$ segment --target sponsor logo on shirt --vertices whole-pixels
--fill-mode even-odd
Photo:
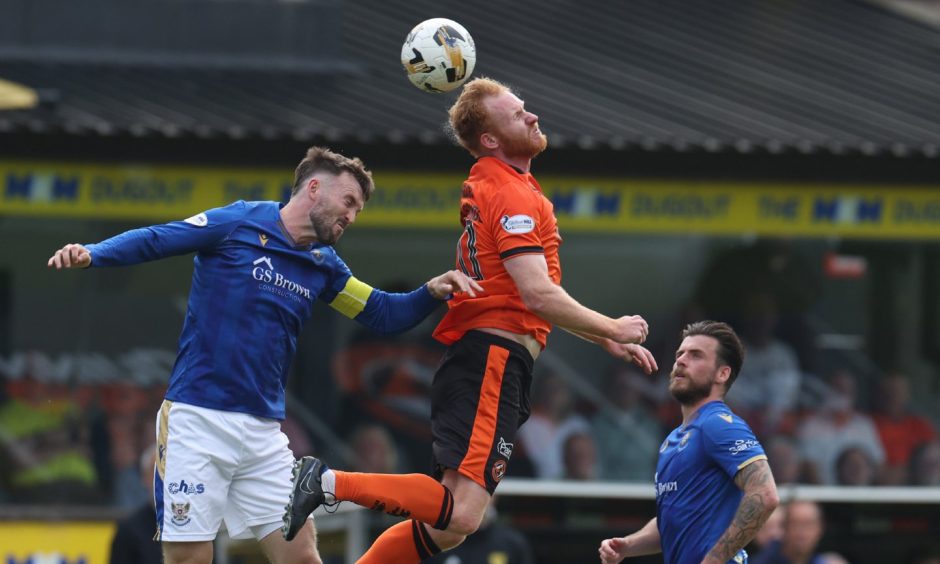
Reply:
[[[511,458],[512,452],[515,444],[506,442],[503,437],[500,437],[497,447],[499,453],[508,459]]]
[[[514,234],[522,234],[530,232],[535,228],[535,221],[530,216],[520,214],[519,215],[509,216],[507,215],[502,217],[500,221],[502,227],[506,232]]]
[[[656,491],[657,497],[664,495],[664,494],[674,492],[678,490],[678,486],[677,481],[661,482],[656,481]]]
[[[288,292],[287,297],[295,295],[311,299],[311,293],[308,288],[285,277],[281,274],[275,271],[271,260],[268,256],[264,256],[253,261],[252,277],[256,280],[263,283],[258,287],[264,290],[277,294],[282,295],[285,290]]]
[[[748,450],[756,446],[759,446],[759,441],[752,439],[744,440],[738,439],[733,446],[729,447],[729,451],[732,455],[736,455],[741,452]]]
[[[205,213],[200,213],[184,220],[184,222],[198,227],[205,227],[208,223],[207,217]]]

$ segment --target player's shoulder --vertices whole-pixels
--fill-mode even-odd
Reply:
[[[480,195],[493,196],[503,195],[507,191],[530,191],[525,174],[517,169],[495,157],[481,157],[473,166],[467,182],[471,184],[474,196]]]
[[[720,401],[708,403],[702,407],[699,419],[700,425],[706,428],[723,428],[729,426],[747,426],[746,422],[738,415],[731,410],[728,405]]]
[[[251,201],[239,200],[231,205],[234,211],[239,211],[247,216],[258,217],[270,217],[274,216],[279,217],[279,203],[271,201]]]

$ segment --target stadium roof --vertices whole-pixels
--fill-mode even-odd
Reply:
[[[0,111],[0,132],[112,137],[345,140],[368,144],[443,143],[445,110],[456,96],[423,93],[409,84],[398,61],[401,42],[412,25],[426,17],[449,17],[462,23],[473,35],[479,52],[475,73],[513,84],[540,119],[554,146],[640,151],[787,152],[940,157],[940,31],[863,1],[671,0],[523,0],[501,4],[414,0],[406,8],[384,0],[357,0],[344,3],[340,56],[335,64],[293,65],[175,64],[171,61],[91,61],[54,54],[0,53],[0,77],[38,92],[38,106]]]

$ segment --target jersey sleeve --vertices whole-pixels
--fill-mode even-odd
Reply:
[[[335,263],[333,280],[329,288],[320,294],[320,298],[338,312],[362,324],[377,333],[384,334],[396,333],[410,329],[427,317],[441,302],[431,295],[425,284],[411,292],[399,293],[389,293],[372,287],[354,277],[346,264],[338,257],[334,256]]]
[[[130,230],[96,244],[85,245],[92,257],[92,267],[125,266],[213,248],[225,239],[243,217],[245,212],[245,202],[239,201],[225,207],[212,209],[184,220]]]
[[[736,475],[738,471],[754,461],[767,458],[762,446],[748,425],[739,417],[728,410],[718,410],[708,414],[702,425],[702,431],[704,435],[707,455],[732,478]]]
[[[524,191],[530,189],[513,181],[490,195],[483,211],[487,223],[490,227],[500,259],[504,260],[520,254],[544,253],[544,247],[539,234],[538,224],[541,220],[539,207],[529,193]]]

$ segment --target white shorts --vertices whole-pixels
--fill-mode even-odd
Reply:
[[[158,456],[154,487],[157,512],[157,541],[206,541],[215,539],[223,519],[230,538],[255,538],[259,540],[281,527],[283,514],[291,492],[291,474],[294,458],[278,421],[247,414],[215,410],[164,400],[157,417],[157,434]]]

